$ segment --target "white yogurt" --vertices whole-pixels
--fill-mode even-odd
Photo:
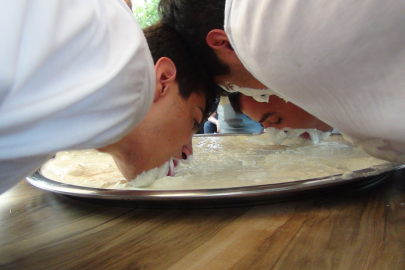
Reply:
[[[143,172],[134,179],[129,182],[129,186],[136,188],[143,187],[147,187],[151,185],[156,179],[162,178],[168,176],[169,170],[173,172],[174,168],[173,158],[172,157],[169,161],[165,162],[162,166]]]
[[[325,141],[317,144],[283,145],[271,145],[269,136],[233,136],[199,137],[193,138],[194,163],[182,162],[175,170],[175,177],[167,177],[167,168],[159,172],[154,172],[152,177],[145,180],[138,178],[131,182],[125,181],[110,155],[91,150],[63,152],[58,153],[56,157],[43,166],[41,172],[47,177],[61,182],[83,186],[103,188],[128,189],[135,189],[151,184],[146,189],[159,189],[163,190],[178,189],[195,189],[224,188],[288,182],[342,174],[346,177],[350,177],[352,171],[358,170],[385,163],[385,161],[373,158],[360,149],[343,140],[342,136],[331,136]],[[156,180],[150,180],[157,177],[163,177]]]
[[[306,142],[310,142],[316,144],[324,140],[330,136],[331,132],[323,132],[316,129],[296,129],[288,128],[278,129],[271,127],[265,129],[266,133],[269,138],[269,142],[274,145],[280,145],[284,143],[289,144],[294,144]],[[300,136],[305,133],[308,133],[310,137],[310,141]]]

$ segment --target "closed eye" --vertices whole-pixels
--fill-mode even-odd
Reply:
[[[280,124],[282,120],[282,118],[278,116],[274,116],[276,117],[270,117],[269,121],[274,124]]]
[[[200,113],[201,111],[201,120],[199,121],[195,118],[194,117],[194,122],[192,130],[194,131],[198,131],[201,127],[203,124],[204,109],[199,106],[198,107]],[[199,117],[198,114],[197,117]]]
[[[262,116],[262,117],[259,121],[259,123],[263,124],[266,121],[271,123],[272,124],[280,124],[282,120],[278,113],[267,113]]]
[[[202,123],[200,123],[195,119],[194,118],[194,122],[192,130],[197,131],[198,131],[201,126]]]

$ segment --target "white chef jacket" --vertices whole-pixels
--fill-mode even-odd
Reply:
[[[153,60],[142,31],[124,1],[120,0],[34,0],[15,0],[11,1],[0,1],[0,173],[0,193],[34,171],[54,153],[64,149],[98,148],[117,140],[134,128],[146,115],[152,103],[155,86],[155,76]]]
[[[343,133],[345,137],[375,156],[405,164],[405,0],[352,0],[332,1],[310,0],[301,1],[289,0],[227,0],[225,14],[225,30],[229,39],[239,58],[248,70],[260,81],[268,87]]]

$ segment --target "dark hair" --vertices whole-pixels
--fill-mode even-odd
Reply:
[[[240,92],[235,92],[237,93],[232,93],[228,95],[229,100],[233,109],[237,114],[241,114],[243,113],[241,109],[240,102]]]
[[[158,22],[154,25],[147,28],[143,29],[153,60],[155,64],[161,57],[166,57],[172,60],[176,67],[176,80],[178,84],[180,94],[186,101],[190,96],[193,93],[203,94],[206,99],[206,107],[204,115],[204,119],[207,119],[211,113],[215,111],[218,104],[217,101],[220,90],[220,86],[216,85],[213,79],[191,51],[188,45],[178,33],[171,27]]]
[[[163,23],[169,25],[178,31],[181,36],[186,40],[193,50],[199,57],[212,76],[215,76],[229,74],[230,70],[229,66],[221,61],[217,56],[211,47],[209,47],[206,41],[207,34],[214,29],[223,29],[224,22],[225,0],[161,0],[158,7],[159,12]]]

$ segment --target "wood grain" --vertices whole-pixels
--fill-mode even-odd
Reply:
[[[101,205],[77,200],[37,189],[24,181],[0,196],[0,269],[405,269],[405,170],[395,172],[393,176],[378,185],[360,190],[353,190],[311,199],[251,207],[216,209],[181,210],[136,209]]]

